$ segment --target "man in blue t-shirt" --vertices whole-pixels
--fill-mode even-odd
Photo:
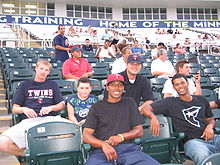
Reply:
[[[90,45],[90,41],[91,40],[87,39],[86,38],[85,43],[86,44],[82,45],[82,51],[85,52],[93,52],[93,48],[91,44]]]
[[[184,141],[184,146],[185,154],[191,158],[196,164],[196,165],[200,165],[205,158],[212,154],[216,152],[220,152],[220,135],[215,135],[213,129],[215,126],[215,121],[212,113],[210,109],[209,103],[204,96],[198,95],[191,95],[188,88],[189,84],[186,76],[182,74],[177,74],[172,78],[172,82],[174,89],[178,92],[179,97],[169,97],[146,106],[141,109],[141,113],[150,118],[151,120],[151,127],[150,125],[151,132],[154,136],[158,136],[160,131],[160,126],[156,114],[162,114],[166,116],[171,117],[173,124],[174,130],[177,132],[183,132],[185,135]]]
[[[67,47],[69,46],[69,45],[67,37],[64,36],[65,32],[65,27],[64,25],[60,25],[59,24],[58,29],[59,34],[53,39],[55,50],[55,57],[56,61],[58,61],[63,62],[69,58],[68,51],[71,49]]]
[[[23,155],[23,151],[26,149],[25,142],[25,131],[34,126],[42,123],[54,121],[60,121],[71,122],[66,119],[62,119],[61,117],[57,116],[52,116],[54,112],[64,109],[65,105],[61,94],[58,86],[54,81],[50,80],[46,80],[47,77],[51,69],[51,65],[48,60],[44,60],[40,59],[36,65],[35,72],[35,76],[33,80],[26,80],[21,83],[12,100],[13,105],[12,112],[15,113],[22,114],[23,120],[18,124],[12,127],[3,133],[0,137],[0,150],[14,155]]]

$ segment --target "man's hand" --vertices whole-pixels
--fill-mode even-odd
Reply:
[[[122,142],[122,138],[120,136],[116,135],[117,136],[112,136],[107,140],[105,141],[112,146],[115,146]]]
[[[200,83],[201,77],[200,72],[199,70],[196,74],[196,75],[193,76],[196,83]]]
[[[102,150],[104,153],[108,161],[115,160],[117,160],[117,154],[115,150],[112,146],[107,143],[104,143],[102,146]]]
[[[88,71],[87,73],[83,73],[81,77],[87,77],[85,78],[89,77]]]
[[[214,133],[213,126],[211,125],[207,125],[201,137],[202,138],[206,139],[204,140],[207,141],[213,138],[214,137]]]
[[[39,114],[40,115],[42,116],[48,114],[53,111],[51,107],[42,107]]]
[[[37,113],[32,109],[24,107],[25,108],[22,108],[24,114],[29,118],[36,118],[37,117]]]
[[[159,136],[160,132],[160,125],[158,120],[156,116],[154,117],[152,117],[150,123],[150,131],[153,136]]]

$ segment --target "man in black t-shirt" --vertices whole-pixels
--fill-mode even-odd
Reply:
[[[197,165],[200,165],[203,160],[208,156],[216,152],[220,152],[220,135],[214,135],[213,129],[215,126],[215,121],[212,116],[213,115],[210,109],[208,101],[202,96],[198,95],[190,95],[188,87],[189,83],[188,82],[187,77],[181,74],[176,74],[172,79],[172,83],[174,88],[177,92],[180,97],[169,97],[159,101],[154,102],[150,105],[148,105],[141,109],[141,113],[150,118],[151,122],[150,130],[153,135],[158,136],[160,131],[159,123],[155,115],[160,114],[171,117],[175,131],[179,132],[183,132],[185,135],[184,142],[185,142],[184,146],[185,154],[191,158]]]
[[[99,102],[92,105],[84,125],[83,136],[83,141],[89,144],[93,147],[86,165],[101,165],[103,164],[108,165],[117,164],[124,165],[128,163],[138,165],[159,165],[159,163],[148,155],[140,151],[140,146],[131,143],[130,141],[135,138],[139,137],[143,135],[143,125],[144,121],[133,99],[125,97],[121,97],[124,90],[124,79],[122,75],[118,74],[110,74],[107,79],[107,83],[108,99]]]
[[[128,56],[127,62],[127,66],[126,70],[118,74],[120,74],[123,76],[126,83],[124,89],[123,96],[128,97],[130,97],[134,99],[139,109],[139,110],[146,105],[150,104],[153,102],[154,98],[151,86],[149,80],[145,77],[140,75],[139,73],[141,70],[143,61],[141,56],[137,54],[132,54]],[[108,99],[107,98],[108,95],[106,89],[104,92],[104,99]],[[143,101],[143,104],[140,104],[141,101]]]

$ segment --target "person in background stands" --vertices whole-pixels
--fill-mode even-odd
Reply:
[[[132,48],[131,46],[131,52],[134,54],[144,55],[145,53],[141,46],[140,46],[138,41],[136,40],[135,39],[133,46]]]
[[[69,59],[68,51],[71,49],[67,47],[69,46],[69,45],[67,37],[63,36],[65,35],[65,27],[64,25],[60,25],[59,24],[58,29],[59,34],[53,39],[55,50],[55,57],[56,61],[63,62],[68,59]]]
[[[128,57],[131,53],[131,51],[129,47],[124,47],[121,52],[122,52],[122,57],[119,58],[114,61],[112,65],[112,73],[119,73],[125,71],[127,67],[127,61]]]
[[[109,47],[111,42],[109,41],[111,40],[105,40],[104,45],[103,47],[99,47],[98,52],[97,50],[96,58],[115,58],[113,49],[110,47]]]
[[[202,95],[202,92],[200,82],[201,77],[200,75],[200,71],[198,71],[196,75],[193,76],[193,80],[192,78],[187,78],[187,79],[189,83],[189,91],[191,95]],[[176,72],[180,74],[182,74],[186,76],[190,76],[190,66],[188,61],[184,59],[177,61],[176,66]],[[169,97],[178,97],[178,93],[176,91],[173,87],[171,80],[172,79],[168,79],[165,83],[164,86],[162,93],[164,94],[164,98]]]
[[[151,55],[152,59],[157,59],[158,56],[157,55],[158,50],[162,49],[166,48],[165,47],[164,43],[161,42],[157,44],[159,45],[155,48],[151,50]]]
[[[86,38],[85,43],[82,47],[82,51],[85,52],[92,52],[93,50],[93,48],[91,44],[90,45],[90,41],[91,40],[87,39]]]
[[[89,77],[93,75],[92,73],[92,69],[91,69],[90,65],[86,59],[82,58],[82,53],[80,48],[78,47],[73,47],[70,52],[72,57],[64,62],[63,66],[62,67],[62,73],[66,81],[67,80],[74,81],[79,79],[81,77]]]
[[[151,65],[151,72],[153,76],[157,76],[159,78],[164,78],[168,79],[168,78],[173,76],[175,72],[174,68],[172,64],[168,59],[167,55],[167,51],[164,49],[160,49],[159,51],[158,49],[157,55],[158,53],[158,58],[154,60],[153,61]]]
[[[77,93],[72,95],[67,98],[67,106],[68,116],[69,120],[78,125],[81,125],[85,123],[87,115],[88,115],[90,107],[95,103],[99,100],[98,99],[95,95],[91,94],[90,94],[92,90],[91,83],[89,79],[85,77],[81,77],[77,82]]]

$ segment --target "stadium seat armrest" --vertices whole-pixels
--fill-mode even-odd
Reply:
[[[172,136],[176,137],[178,141],[179,140],[180,140],[184,138],[185,136],[186,135],[182,132],[175,132],[171,134],[173,135]]]

